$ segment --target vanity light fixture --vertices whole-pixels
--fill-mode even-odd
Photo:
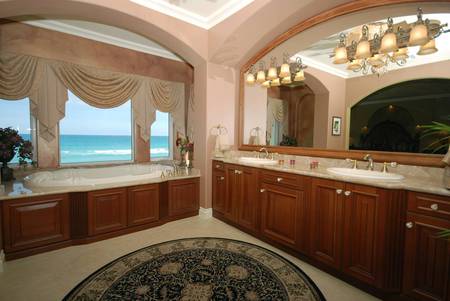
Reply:
[[[389,17],[384,25],[388,28],[383,32],[380,26],[380,31],[371,35],[367,25],[363,25],[361,38],[357,41],[346,41],[346,37],[342,32],[339,37],[339,42],[332,55],[334,64],[347,64],[347,69],[365,74],[370,73],[380,75],[388,71],[388,67],[392,64],[398,66],[402,66],[406,64],[409,57],[408,53],[411,46],[421,46],[418,55],[427,55],[437,52],[435,39],[444,33],[450,32],[447,28],[448,24],[443,24],[437,20],[423,20],[423,15],[422,10],[418,7],[417,17],[417,21],[413,23],[409,24],[405,22],[394,24],[393,19]]]
[[[284,54],[283,65],[280,67],[277,66],[275,57],[271,57],[271,67],[267,70],[265,70],[263,61],[259,61],[259,70],[256,74],[256,80],[255,80],[254,66],[251,66],[249,70],[245,75],[245,80],[247,84],[251,86],[256,82],[256,83],[260,84],[261,87],[268,88],[272,86],[290,85],[294,82],[305,81],[304,70],[307,66],[303,64],[300,57],[296,57],[294,62],[290,61],[290,58],[288,54]]]

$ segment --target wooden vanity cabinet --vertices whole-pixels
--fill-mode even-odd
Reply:
[[[273,241],[304,253],[308,253],[308,212],[307,201],[309,184],[309,180],[305,177],[290,174],[269,172],[263,171],[261,174],[260,197],[260,217],[261,221],[260,230],[261,235]]]
[[[87,192],[88,212],[88,232],[89,236],[106,233],[123,229],[127,227],[127,192],[126,188],[119,188],[115,189],[109,189]]]
[[[69,202],[67,194],[57,194],[55,195],[48,195],[40,197],[34,197],[6,200],[1,202],[2,208],[4,243],[4,249],[6,253],[41,247],[46,245],[64,241],[70,239],[69,206]]]
[[[160,211],[159,184],[150,184],[148,185],[141,185],[127,188],[128,198],[128,206],[127,210],[128,218],[127,222],[128,226],[132,226],[145,224],[155,222],[159,220],[160,216],[159,209]]]
[[[199,178],[189,178],[191,179],[186,179],[169,181],[168,186],[168,216],[171,217],[185,216],[194,215],[198,214],[199,206],[199,199],[200,195],[199,188]]]
[[[417,300],[430,301],[446,301],[450,300],[450,239],[439,237],[438,233],[446,229],[450,229],[450,197],[443,197],[421,193],[408,192],[408,210],[406,222],[406,235],[403,280],[403,288],[404,294]]]

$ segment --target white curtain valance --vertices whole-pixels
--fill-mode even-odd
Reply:
[[[175,129],[185,135],[185,106],[184,83],[171,82],[135,75],[109,71],[63,62],[39,58],[31,56],[7,53],[0,53],[0,98],[10,100],[18,100],[29,96],[31,103],[31,112],[39,122],[39,134],[48,141],[55,138],[56,125],[65,116],[65,104],[67,100],[67,88],[82,100],[92,106],[99,108],[109,108],[116,107],[131,99],[133,111],[134,121],[141,127],[141,137],[147,142],[150,136],[150,126],[154,122],[156,110],[172,113]]]

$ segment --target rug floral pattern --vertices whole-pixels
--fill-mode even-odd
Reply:
[[[214,238],[193,238],[166,242],[148,247],[129,254],[116,260],[97,271],[81,283],[66,296],[65,300],[179,300],[185,301],[216,300],[324,300],[323,295],[307,276],[298,268],[282,257],[264,248],[244,242],[226,239]]]

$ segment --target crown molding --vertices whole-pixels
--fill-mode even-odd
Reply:
[[[22,23],[38,27],[56,31],[65,33],[89,39],[120,47],[154,55],[177,61],[184,61],[173,53],[167,50],[160,48],[142,44],[109,35],[108,35],[91,30],[71,25],[60,21],[50,20],[32,20],[28,21],[22,21]]]
[[[230,1],[212,14],[207,17],[197,14],[162,0],[130,0],[130,1],[147,8],[151,9],[178,19],[207,30],[221,22],[246,6],[255,0],[232,0]]]

